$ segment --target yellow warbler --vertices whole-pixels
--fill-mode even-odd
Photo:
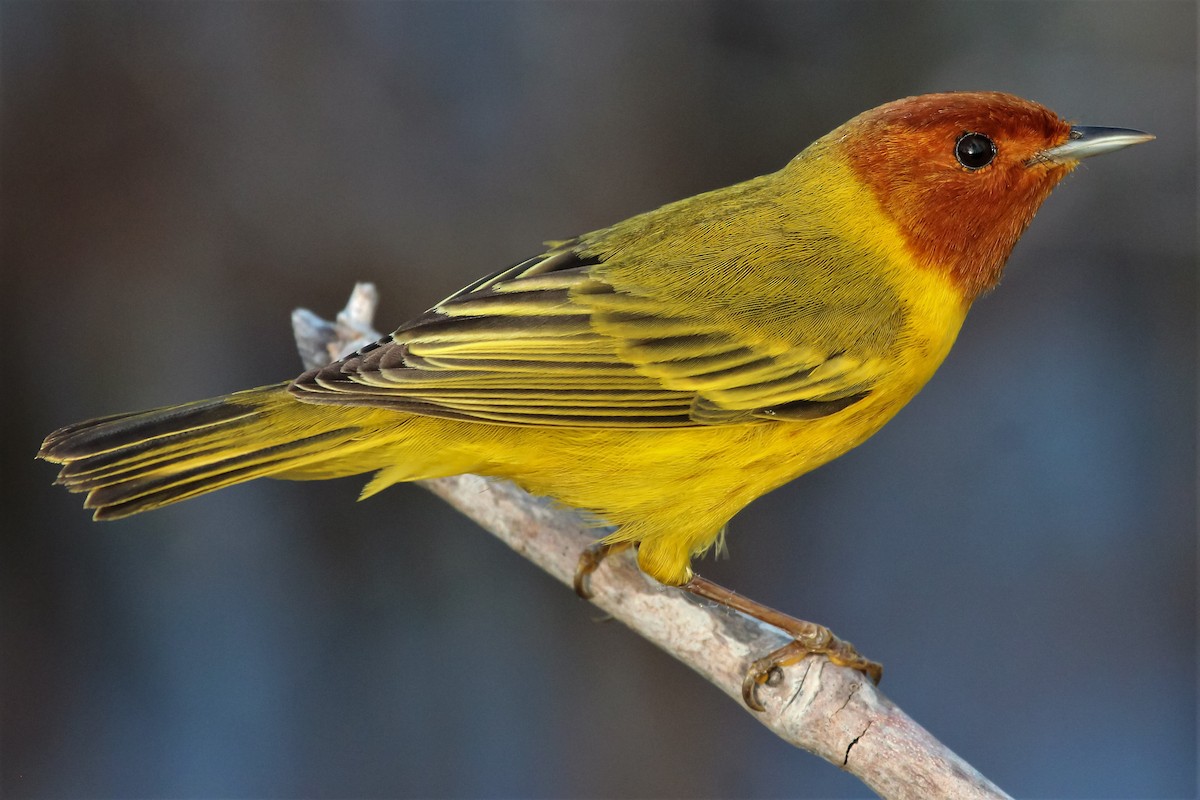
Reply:
[[[861,444],[913,397],[947,356],[972,301],[995,284],[1014,244],[1052,188],[1083,158],[1153,138],[1133,130],[1074,127],[1040,105],[1001,93],[947,93],[908,98],[865,112],[815,142],[777,172],[674,203],[567,241],[467,287],[373,345],[291,381],[188,404],[73,424],[48,436],[39,456],[63,465],[57,481],[85,498],[98,520],[119,518],[255,478],[320,479],[374,471],[364,498],[396,482],[467,473],[501,477],[590,512],[616,526],[606,544],[636,543],[640,568],[664,584],[695,586],[690,560],[711,546],[728,520],[751,500]]]

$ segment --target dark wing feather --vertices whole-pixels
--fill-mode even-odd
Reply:
[[[474,283],[381,340],[334,364],[304,374],[291,385],[292,392],[306,402],[386,407],[417,414],[505,424],[637,428],[677,427],[816,417],[839,411],[869,394],[879,364],[817,349],[749,341],[719,322],[682,314],[663,314],[663,302],[617,290],[604,281],[596,259],[581,256],[570,244]]]

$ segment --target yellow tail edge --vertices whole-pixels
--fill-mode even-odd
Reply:
[[[335,452],[345,454],[348,444],[363,441],[363,428],[353,414],[338,413],[338,408],[305,404],[288,393],[286,382],[190,403],[85,421],[62,428],[47,436],[37,457],[62,465],[56,483],[75,493],[86,493],[85,507],[92,509],[96,520],[120,519],[252,479],[312,468]]]

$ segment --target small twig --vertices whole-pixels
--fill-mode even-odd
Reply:
[[[378,339],[381,335],[373,329],[373,320],[378,301],[378,293],[373,283],[360,282],[356,284],[344,309],[338,313],[334,322],[327,321],[307,309],[296,309],[292,315],[292,327],[298,351],[305,369],[314,369],[337,360],[367,344]]]
[[[757,694],[767,710],[752,716],[785,740],[855,775],[883,798],[920,800],[931,798],[1008,798],[1002,791],[917,724],[859,673],[833,664],[822,656],[812,656],[786,669]],[[663,587],[641,573],[632,558],[625,554],[608,557],[590,581],[594,604],[699,673],[744,708],[741,689],[743,678],[751,662],[787,642],[781,631],[720,606],[699,603],[680,590]],[[581,553],[595,538],[595,529],[574,513],[531,496],[510,483],[467,474],[420,483],[569,587]],[[370,328],[377,298],[372,284],[358,284],[337,323],[329,323],[302,309],[292,314],[297,344],[306,367],[319,366],[380,336]]]

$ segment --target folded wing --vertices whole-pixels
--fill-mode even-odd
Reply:
[[[885,367],[880,356],[757,337],[722,319],[682,311],[656,297],[620,290],[604,279],[603,261],[567,244],[465,288],[385,338],[338,362],[300,376],[290,388],[301,400],[316,403],[379,406],[425,415],[512,425],[620,428],[682,427],[818,417],[838,412],[867,396]]]

